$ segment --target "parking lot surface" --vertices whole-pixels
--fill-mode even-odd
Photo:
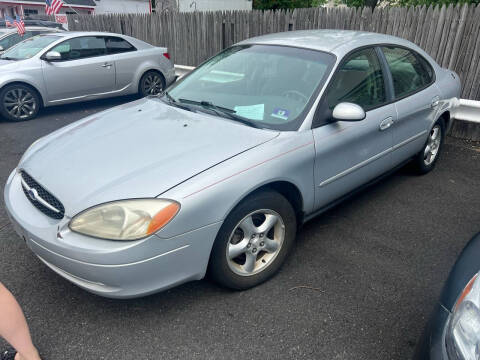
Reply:
[[[296,248],[279,274],[269,282],[248,291],[236,292],[221,288],[207,280],[186,284],[171,290],[144,298],[129,300],[109,300],[87,293],[59,277],[40,262],[17,236],[8,222],[3,205],[3,184],[27,147],[36,139],[87,115],[132,100],[123,98],[45,109],[37,120],[21,123],[7,123],[0,120],[0,182],[2,186],[0,212],[0,278],[18,298],[28,318],[35,342],[46,360],[75,359],[403,359],[411,358],[416,343],[450,269],[463,246],[480,228],[480,145],[448,138],[436,169],[428,175],[416,176],[406,167],[307,224],[299,232]]]

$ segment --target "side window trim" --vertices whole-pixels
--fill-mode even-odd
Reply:
[[[384,82],[386,76],[383,65],[382,60],[378,54],[376,48],[382,45],[372,44],[356,48],[346,54],[341,60],[336,68],[327,85],[317,106],[312,122],[311,128],[314,129],[325,125],[330,122],[324,122],[320,117],[325,117],[331,112],[328,106],[327,101],[327,96],[330,89],[339,71],[346,62],[351,56],[357,52],[368,49],[373,49],[377,57],[381,67],[382,74],[384,78]],[[365,111],[367,113],[371,111],[390,104],[394,101],[388,99],[388,87],[386,87],[387,94],[387,98],[385,102],[380,104]]]
[[[375,50],[379,59],[381,65],[382,71],[384,78],[386,93],[386,97],[387,97],[385,105],[395,101],[395,96],[393,82],[393,78],[389,68],[388,63],[384,54],[380,46],[375,46]]]
[[[397,102],[411,96],[416,94],[426,89],[435,84],[436,80],[436,74],[435,69],[429,61],[415,50],[405,46],[394,44],[379,44],[378,47],[384,58],[390,78],[391,78],[393,93],[393,97],[392,102]],[[431,82],[419,88],[414,91],[397,98],[395,95],[395,92],[393,88],[393,77],[387,62],[386,57],[381,47],[394,47],[404,49],[411,52],[417,59],[421,59],[430,69],[432,73],[432,78]]]

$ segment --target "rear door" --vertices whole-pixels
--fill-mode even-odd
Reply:
[[[437,113],[440,96],[440,92],[434,84],[435,79],[433,67],[419,54],[412,50],[394,45],[381,47],[392,79],[396,110],[398,118],[393,127],[393,147],[392,160],[395,165],[408,159],[420,151],[424,145]]]
[[[48,95],[48,102],[56,102],[69,99],[71,100],[88,96],[93,97],[100,96],[105,93],[112,92],[115,88],[115,65],[107,51],[106,47],[105,38],[100,36],[85,36],[66,40],[49,50],[55,51],[61,54],[62,59],[58,61],[49,61],[43,60],[42,67]]]
[[[388,88],[382,65],[379,59],[377,50],[372,47],[359,50],[346,57],[342,62],[328,87],[316,116],[317,127],[313,129],[316,155],[314,169],[315,184],[316,208],[320,208],[350,192],[359,186],[368,182],[391,168],[391,150],[393,137],[390,125],[396,120],[396,113],[394,104],[390,103],[391,97]],[[331,118],[333,107],[342,102],[350,102],[361,106],[366,111],[366,119],[357,122],[335,121]]]
[[[116,73],[116,90],[122,89],[131,84],[132,84],[139,62],[137,50],[133,45],[123,38],[110,36],[105,38],[107,51],[115,65]]]

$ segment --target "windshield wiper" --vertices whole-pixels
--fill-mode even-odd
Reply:
[[[1,60],[11,60],[16,61],[19,59],[8,57],[0,57]]]
[[[236,114],[235,110],[220,106],[215,105],[208,101],[198,101],[180,98],[179,101],[183,103],[191,104],[200,106],[206,109],[214,111],[217,115],[228,118],[232,120],[237,121],[249,126],[256,128],[263,128],[256,123]]]
[[[169,105],[180,108],[184,110],[195,112],[189,107],[184,105],[182,105],[176,100],[166,91],[164,91],[163,94],[167,99],[167,101],[166,101]],[[161,95],[160,96],[161,98]]]

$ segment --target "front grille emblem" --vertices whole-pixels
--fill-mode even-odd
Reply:
[[[27,193],[28,195],[32,201],[37,201],[38,192],[35,189],[31,188],[27,191]]]

